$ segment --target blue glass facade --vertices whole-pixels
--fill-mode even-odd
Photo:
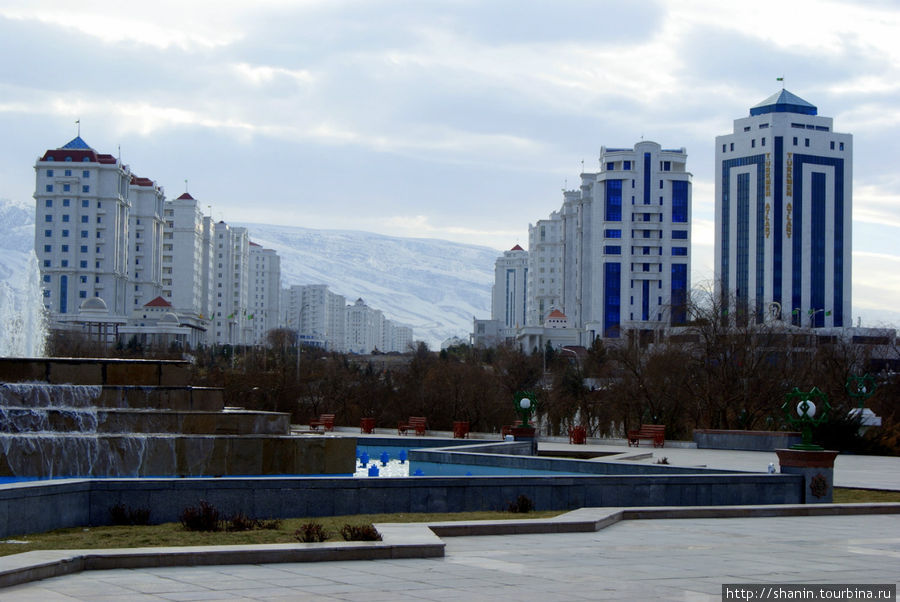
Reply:
[[[688,219],[688,183],[685,181],[672,181],[672,223],[687,223]]]
[[[644,200],[644,204],[650,204],[650,193],[651,171],[651,153],[645,151],[644,156],[644,162],[643,177],[644,183],[643,188]]]
[[[783,240],[782,242],[784,168],[783,161],[783,137],[776,136],[774,140],[774,170],[773,225],[773,301],[781,303],[782,298]]]
[[[67,275],[60,275],[59,302],[59,313],[67,313],[67,289],[68,279]]]
[[[810,290],[811,308],[831,311],[834,326],[844,326],[843,303],[844,283],[843,279],[844,261],[844,176],[844,159],[795,154],[793,158],[793,168],[795,176],[793,180],[793,220],[794,224],[792,242],[792,308],[802,307],[802,274],[803,268],[802,251],[803,247],[802,232],[799,225],[803,223],[803,175],[805,165],[820,165],[833,167],[834,175],[833,191],[834,203],[834,249],[822,249],[822,262],[826,253],[833,252],[833,275],[834,285],[830,308],[826,306],[824,292],[821,301],[817,305],[814,291]],[[820,318],[824,322],[824,311],[816,315],[816,325]],[[820,194],[827,195],[827,178]],[[822,210],[823,218],[827,224],[827,214]],[[815,202],[811,193],[811,202]]]
[[[649,319],[650,293],[650,281],[644,280],[642,283],[642,304],[641,319],[645,321]]]
[[[687,319],[687,264],[672,264],[671,271],[671,321],[672,325],[677,325],[686,323]]]
[[[749,275],[749,198],[750,190],[748,173],[737,174],[737,199],[736,259],[735,266],[736,272],[735,297],[739,304],[745,306],[748,299]]]
[[[721,186],[721,197],[722,219],[720,237],[720,251],[722,259],[722,270],[721,277],[723,285],[721,302],[728,307],[728,289],[730,288],[732,259],[730,254],[731,236],[730,224],[731,220],[732,204],[729,194],[732,168],[752,165],[756,165],[757,181],[757,201],[758,207],[764,207],[764,173],[765,155],[761,154],[722,161]],[[742,288],[739,283],[736,287],[741,289],[738,296],[746,299],[747,291],[746,279]],[[749,207],[749,175],[747,174],[747,202]],[[744,236],[749,236],[749,228],[746,228],[747,232]],[[737,211],[739,207],[735,205],[733,210]],[[737,242],[739,248],[741,243],[739,238]],[[745,239],[745,247],[750,243]],[[736,236],[740,236],[739,232],[735,232]]]
[[[810,240],[811,246],[810,269],[810,308],[814,312],[812,325],[816,327],[824,326],[825,294],[825,266],[826,252],[825,243],[826,221],[826,174],[813,171],[811,175],[811,189],[810,202],[811,223]]]
[[[620,329],[621,291],[621,264],[618,262],[605,262],[604,267],[604,312],[603,316],[604,336],[609,337],[618,338]]]
[[[605,221],[622,221],[622,180],[605,180]]]

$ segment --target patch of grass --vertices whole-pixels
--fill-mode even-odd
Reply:
[[[322,529],[330,535],[328,541],[343,541],[340,532],[343,526],[349,523],[396,523],[522,519],[523,515],[513,515],[509,513],[484,511],[461,513],[404,513],[286,519],[279,521],[262,521],[268,528],[243,531],[187,531],[179,522],[147,526],[108,526],[68,528],[44,533],[14,536],[8,539],[29,542],[21,544],[0,543],[0,556],[35,550],[54,549],[82,549],[210,545],[237,545],[297,542],[296,532],[306,524],[313,522],[322,525]],[[529,512],[526,518],[547,518],[559,515],[560,511]]]
[[[869,503],[892,502],[900,502],[900,491],[871,490],[865,489],[858,489],[835,487],[833,497],[834,503]]]

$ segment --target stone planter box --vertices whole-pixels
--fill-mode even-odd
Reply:
[[[695,429],[694,438],[698,449],[721,449],[759,451],[772,451],[787,448],[802,441],[802,436],[800,432],[777,431],[757,431],[713,429]]]

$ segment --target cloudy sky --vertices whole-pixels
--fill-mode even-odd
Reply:
[[[187,188],[220,219],[440,238],[504,249],[527,241],[527,226],[560,206],[562,188],[577,186],[579,171],[596,169],[601,146],[630,146],[643,137],[670,147],[686,146],[693,175],[694,282],[712,279],[714,136],[731,132],[733,120],[781,87],[775,77],[784,76],[786,87],[835,119],[835,130],[854,134],[854,313],[870,325],[882,320],[900,324],[900,313],[891,313],[900,294],[900,48],[900,10],[894,2],[764,1],[745,3],[716,1],[342,0],[169,1],[2,0],[0,18],[0,196],[25,201],[34,193],[34,158],[73,139],[78,118],[82,137],[98,151],[121,155],[137,174],[157,180],[173,199]]]

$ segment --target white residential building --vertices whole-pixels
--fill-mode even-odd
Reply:
[[[216,344],[239,345],[246,345],[254,342],[251,322],[248,318],[250,269],[250,250],[247,228],[228,226],[223,220],[215,224],[214,253],[215,313],[213,330]]]
[[[46,151],[35,163],[36,181],[35,200],[36,206],[35,250],[40,267],[45,308],[49,309],[51,326],[74,313],[85,300],[95,297],[102,299],[110,316],[123,318],[130,314],[128,237],[131,175],[129,168],[111,155],[99,153],[77,137],[60,148]]]
[[[526,276],[527,303],[526,316],[528,324],[533,325],[541,324],[551,310],[560,308],[563,300],[564,260],[564,236],[563,223],[559,212],[553,212],[547,220],[539,220],[533,225],[529,225],[528,270]]]
[[[373,351],[381,341],[380,326],[376,310],[369,308],[360,297],[353,305],[347,305],[345,313],[345,350],[350,353],[367,354]]]
[[[497,259],[495,265],[495,281],[492,291],[492,319],[500,321],[504,328],[513,331],[517,328],[526,324],[526,309],[528,294],[528,273],[529,253],[517,244],[511,249],[504,252],[502,256]]]
[[[733,133],[716,137],[715,222],[715,268],[717,291],[733,316],[744,316],[760,321],[771,317],[810,327],[851,326],[852,135],[834,132],[832,118],[819,116],[815,106],[783,89],[750,109],[750,116],[734,120]]]
[[[274,250],[265,248],[250,241],[250,273],[251,289],[249,293],[249,312],[248,321],[252,328],[253,333],[251,342],[255,344],[265,344],[268,332],[278,327],[279,323],[279,311],[281,287],[280,258]]]
[[[187,192],[175,199],[164,204],[164,220],[162,266],[162,297],[171,303],[174,311],[185,324],[207,332],[204,342],[209,344],[217,341],[209,333],[212,316],[212,308],[210,279],[212,275],[212,236],[208,229],[212,226],[211,221],[201,213],[199,202]]]
[[[163,188],[150,179],[132,175],[130,183],[129,196],[131,204],[129,215],[128,245],[131,255],[128,260],[130,276],[127,305],[134,310],[142,308],[145,304],[161,295],[162,291],[162,252],[172,253],[171,242],[163,243],[164,227],[164,212],[165,196]]]
[[[601,171],[592,176],[584,174],[582,191],[591,190],[589,215],[585,215],[583,242],[585,249],[575,251],[575,256],[586,258],[580,266],[589,273],[582,286],[580,304],[576,296],[574,307],[564,307],[565,314],[576,317],[573,326],[585,329],[587,336],[584,343],[588,344],[597,336],[618,338],[622,330],[652,330],[685,323],[690,279],[691,174],[685,169],[687,156],[684,148],[667,150],[652,141],[641,141],[632,148],[601,148]],[[572,273],[568,264],[565,272]],[[584,179],[592,181],[587,187]]]
[[[294,285],[284,291],[282,298],[284,319],[282,323],[287,327],[297,332],[302,344],[320,347],[333,351],[343,351],[345,347],[345,312],[346,298],[330,291],[326,285]]]

